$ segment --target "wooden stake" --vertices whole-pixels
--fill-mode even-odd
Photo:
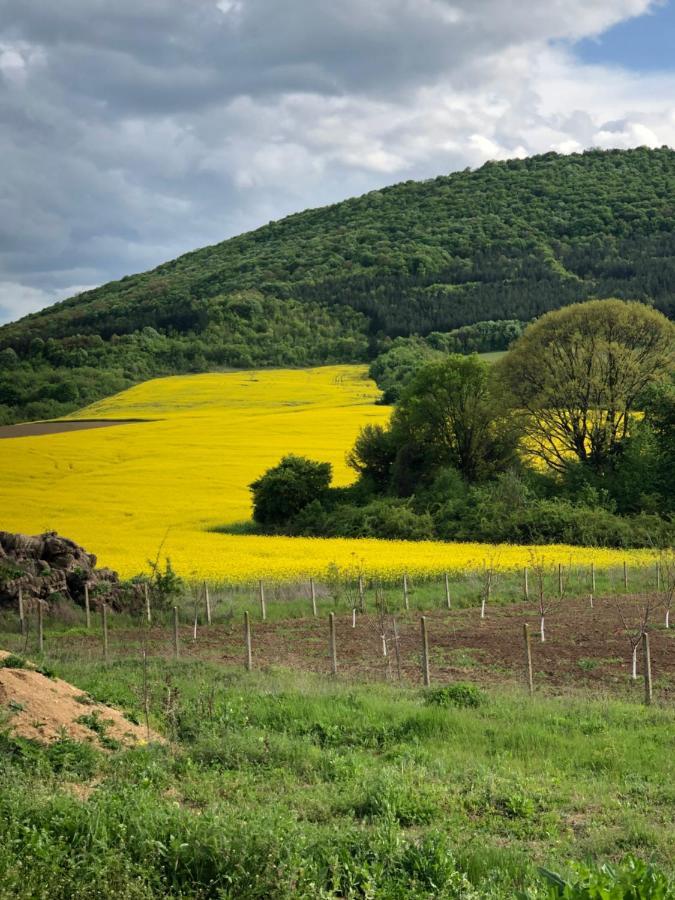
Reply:
[[[447,572],[444,574],[446,605],[447,609],[451,609],[451,599],[449,581],[448,573]]]
[[[193,642],[196,642],[197,638],[198,622],[198,611],[196,608],[195,613],[193,627]]]
[[[103,657],[104,661],[108,662],[108,634],[107,611],[107,605],[103,602],[101,609],[102,624],[103,644]]]
[[[589,598],[590,600],[590,606],[592,609],[594,605],[593,602],[593,593],[591,593]]]
[[[174,654],[174,658],[177,659],[179,658],[179,630],[178,607],[174,605],[173,610],[173,632]]]
[[[24,613],[23,592],[21,587],[19,587],[18,592],[18,611],[19,619],[21,626],[21,630],[23,634],[24,631],[24,622],[25,618]]]
[[[316,590],[314,579],[310,577],[310,592],[313,616],[317,618]]]
[[[40,600],[38,600],[38,646],[39,652],[41,655],[44,651],[43,617],[43,602]]]
[[[534,693],[532,661],[530,635],[529,630],[529,626],[526,622],[523,627],[526,653],[527,679],[530,696]]]
[[[523,573],[523,583],[524,599],[529,601],[529,576],[528,569],[529,568],[525,567]]]
[[[401,679],[401,667],[400,658],[399,637],[397,623],[395,616],[392,620],[393,626],[394,644],[396,661],[397,669],[397,675],[399,682]]]
[[[85,583],[84,588],[85,612],[86,624],[86,628],[90,630],[91,624],[91,611],[90,606],[89,587],[88,583]]]
[[[661,571],[659,561],[656,564],[656,590],[660,592],[661,586]]]
[[[409,603],[408,584],[407,575],[408,574],[404,573],[403,578],[403,585],[404,605],[405,609],[409,611]]]
[[[562,597],[563,593],[563,582],[562,565],[558,563],[558,582],[559,596]]]
[[[337,675],[337,653],[336,642],[335,619],[334,613],[332,611],[329,615],[329,649],[331,660],[331,669],[333,677]]]
[[[150,625],[152,617],[151,614],[151,606],[149,586],[147,582],[144,585],[145,602],[146,614],[146,620],[148,625]]]
[[[211,613],[210,595],[208,585],[205,581],[204,584],[205,603],[206,617],[206,621],[208,626],[210,626],[212,621]]]
[[[244,625],[245,647],[245,667],[248,672],[252,671],[252,651],[251,632],[250,619],[248,611],[244,611]]]
[[[653,697],[652,678],[649,638],[648,632],[642,633],[643,657],[644,676],[645,694],[645,705],[651,705]]]
[[[427,623],[426,617],[422,615],[420,622],[421,630],[422,652],[422,668],[423,682],[425,686],[430,686],[430,680],[429,661],[428,646]]]
[[[624,559],[623,566],[623,574],[624,590],[627,590],[628,586],[628,578],[627,563]]]
[[[596,590],[595,564],[593,561],[591,564],[591,589],[593,594],[595,594]]]
[[[356,608],[353,608],[352,613],[352,628],[356,628]]]
[[[259,594],[261,617],[262,621],[266,621],[266,606],[264,585],[262,579],[259,582]]]
[[[360,611],[363,613],[365,610],[365,606],[364,585],[363,578],[360,574],[358,581],[358,585],[360,606]]]
[[[150,726],[149,719],[150,707],[148,683],[148,672],[147,651],[144,647],[142,652],[143,666],[143,697],[144,715],[146,730],[146,737],[149,744],[150,741]]]

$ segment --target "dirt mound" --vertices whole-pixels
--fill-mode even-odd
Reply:
[[[105,602],[115,607],[121,588],[117,574],[109,569],[97,568],[97,558],[76,543],[49,531],[36,537],[0,531],[0,605],[17,602],[20,590],[27,606],[38,600],[48,601],[55,596],[69,598],[82,605],[84,601],[85,585],[89,587],[94,605],[98,594],[105,595]]]
[[[0,724],[8,726],[11,734],[43,743],[50,743],[64,737],[92,744],[99,748],[110,750],[142,743],[163,741],[160,735],[130,721],[117,709],[94,701],[84,692],[63,680],[46,676],[26,662],[16,659],[16,668],[5,663],[11,654],[0,650]]]

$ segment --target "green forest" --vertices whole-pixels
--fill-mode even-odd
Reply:
[[[555,308],[596,296],[643,300],[671,316],[675,298],[675,151],[666,148],[589,152],[567,156],[550,153],[524,160],[497,162],[423,182],[406,182],[331,206],[297,214],[227,241],[189,253],[154,270],[112,282],[0,328],[0,423],[55,416],[154,375],[232,367],[296,366],[369,360],[399,336],[445,334],[479,322],[512,320],[525,323]]]

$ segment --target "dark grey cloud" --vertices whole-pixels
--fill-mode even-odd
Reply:
[[[558,43],[597,34],[618,20],[646,11],[650,0],[523,0],[509,5],[497,0],[227,0],[85,0],[0,0],[0,321],[25,313],[69,292],[151,266],[194,247],[213,242],[305,206],[322,204],[403,178],[426,177],[494,157],[599,144],[667,143],[675,137],[672,78],[660,74],[647,82],[634,75],[583,69]]]

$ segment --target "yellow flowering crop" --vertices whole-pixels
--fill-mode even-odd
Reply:
[[[479,544],[412,543],[371,540],[323,539],[222,535],[207,529],[250,518],[249,483],[290,451],[333,463],[335,483],[347,484],[352,476],[343,459],[363,424],[386,422],[389,409],[374,404],[378,391],[361,366],[337,366],[305,370],[274,370],[172,377],[154,380],[96,404],[72,417],[104,419],[147,418],[153,421],[66,433],[0,440],[2,528],[30,533],[53,529],[79,542],[126,577],[147,569],[147,560],[155,557],[163,541],[162,556],[170,556],[177,571],[184,576],[239,583],[261,578],[287,580],[312,574],[318,577],[336,570],[343,575],[367,574],[393,577],[406,571],[413,577],[477,567],[489,555],[500,569],[526,565],[531,555],[527,547],[487,548]],[[595,562],[599,567],[619,563],[627,556],[633,565],[649,559],[648,552],[601,551],[548,546],[540,551],[547,561]]]

